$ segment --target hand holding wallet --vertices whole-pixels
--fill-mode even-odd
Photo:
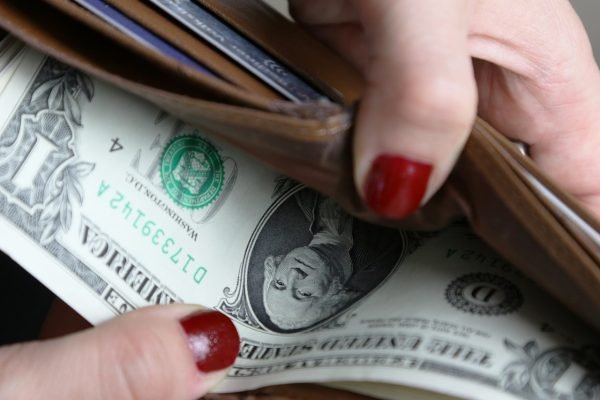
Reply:
[[[474,231],[500,253],[596,328],[600,328],[600,255],[599,224],[569,196],[554,185],[506,139],[481,119],[477,119],[470,138],[447,183],[416,215],[402,221],[381,220],[363,205],[353,184],[351,155],[352,107],[359,101],[363,87],[362,79],[350,66],[302,30],[260,2],[248,1],[200,1],[209,9],[289,66],[312,85],[328,96],[333,101],[295,103],[283,100],[247,73],[210,48],[195,47],[206,63],[218,70],[222,65],[231,84],[220,79],[214,79],[149,50],[72,2],[57,0],[50,0],[45,3],[27,4],[16,1],[5,1],[0,4],[2,26],[25,41],[57,58],[145,98],[184,120],[196,125],[240,147],[263,162],[333,198],[356,216],[379,223],[421,229],[436,229],[461,216],[467,217]],[[185,33],[172,30],[167,20],[150,11],[143,13],[142,3],[128,2],[126,8],[149,24],[165,24],[155,28],[169,37],[186,39]]]

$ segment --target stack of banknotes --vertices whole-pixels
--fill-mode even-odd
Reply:
[[[38,52],[9,36],[0,41],[0,230],[0,248],[93,324],[150,304],[195,303],[219,310],[233,319],[242,339],[239,357],[218,391],[230,392],[283,383],[300,382],[320,383],[388,399],[436,399],[440,398],[600,400],[600,337],[478,240],[461,222],[440,232],[425,234],[373,226],[352,218],[329,199],[261,165],[228,144],[222,143],[147,103]]]

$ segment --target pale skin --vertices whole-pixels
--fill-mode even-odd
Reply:
[[[132,312],[96,327],[55,339],[5,346],[0,351],[0,399],[33,399],[37,398],[62,399],[195,399],[200,397],[223,378],[226,370],[202,374],[197,370],[191,353],[188,348],[185,334],[177,320],[199,310],[197,306],[177,304],[166,306],[152,307]]]
[[[530,144],[530,155],[549,176],[578,199],[596,216],[600,218],[600,108],[600,73],[594,60],[588,38],[568,0],[412,0],[291,0],[292,14],[359,68],[367,79],[367,90],[359,106],[355,146],[355,181],[360,189],[373,161],[382,152],[396,154],[434,165],[422,203],[426,201],[444,182],[464,143],[477,113],[509,137]],[[204,394],[223,374],[199,374],[195,367],[177,320],[193,310],[188,305],[153,307],[120,317],[103,326],[54,340],[0,348],[0,397],[15,399],[46,398],[193,399]]]
[[[422,203],[426,202],[445,180],[464,144],[477,113],[510,138],[530,144],[530,156],[552,179],[582,202],[596,217],[600,217],[600,157],[596,154],[600,148],[600,75],[586,32],[568,0],[526,0],[508,1],[486,0],[327,0],[290,0],[291,14],[359,68],[367,80],[367,91],[360,104],[354,148],[356,186],[362,188],[372,162],[380,154],[389,153],[432,164],[433,170]]]

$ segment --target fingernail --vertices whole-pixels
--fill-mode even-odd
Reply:
[[[180,323],[186,333],[188,341],[188,345],[194,357],[196,364],[198,370],[206,373],[221,370],[230,367],[234,363],[239,351],[240,341],[238,333],[235,327],[228,317],[219,312],[213,311],[200,311],[182,319]]]
[[[366,203],[375,212],[384,217],[392,219],[401,219],[415,212],[419,207],[424,196],[432,169],[432,165],[392,155],[381,155],[374,160],[366,179],[364,190]]]

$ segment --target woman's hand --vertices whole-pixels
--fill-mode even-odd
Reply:
[[[448,175],[464,144],[477,113],[510,138],[530,144],[530,155],[547,174],[600,217],[600,74],[584,29],[568,0],[456,0],[450,1],[428,0],[290,0],[290,11],[297,20],[308,25],[314,32],[362,70],[367,81],[367,90],[359,108],[354,147],[355,159],[355,180],[367,204],[378,213],[391,218],[401,218],[413,212],[437,190]]]
[[[57,339],[0,347],[0,398],[17,400],[41,398],[56,399],[167,399],[172,400],[197,399],[224,377],[227,369],[234,361],[239,351],[239,338],[235,327],[227,317],[215,311],[202,310],[195,306],[177,304],[173,305],[145,308],[114,319],[97,327]]]

